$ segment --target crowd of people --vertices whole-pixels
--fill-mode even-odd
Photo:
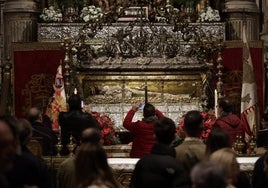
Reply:
[[[186,136],[181,143],[175,146],[171,144],[176,137],[176,125],[174,121],[167,117],[152,104],[146,103],[143,108],[143,118],[134,122],[133,117],[140,108],[140,102],[134,103],[123,121],[123,125],[133,136],[132,146],[130,157],[139,159],[134,168],[130,182],[130,188],[154,187],[207,188],[233,188],[263,188],[268,186],[268,151],[255,163],[251,185],[249,177],[244,172],[240,171],[236,153],[232,148],[235,135],[239,134],[244,138],[245,134],[242,121],[233,113],[230,102],[223,98],[219,103],[219,109],[220,115],[217,119],[213,128],[205,143],[200,139],[203,123],[203,118],[199,110],[188,111],[184,118],[184,131]],[[76,143],[75,155],[71,155],[62,162],[57,172],[56,181],[53,180],[52,171],[47,165],[41,156],[34,155],[27,145],[32,138],[41,138],[43,148],[42,155],[55,155],[54,146],[57,142],[57,136],[52,130],[50,126],[43,124],[42,113],[38,108],[34,107],[29,110],[25,119],[20,119],[10,116],[0,116],[0,188],[49,188],[57,186],[59,188],[119,188],[123,186],[113,177],[113,171],[109,166],[106,153],[101,142],[101,135],[98,123],[89,112],[85,112],[81,107],[81,98],[77,95],[73,95],[68,99],[69,111],[60,113],[59,118],[59,124],[61,128],[61,136],[63,145],[68,143],[71,134],[74,138]],[[67,152],[66,148],[63,152]]]

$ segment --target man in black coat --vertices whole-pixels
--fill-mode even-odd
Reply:
[[[60,112],[59,117],[59,123],[61,130],[61,136],[63,148],[63,154],[67,154],[68,152],[66,146],[70,141],[70,136],[72,135],[77,143],[78,142],[80,141],[80,136],[82,131],[89,127],[94,127],[99,129],[99,126],[95,118],[91,116],[91,114],[83,112],[81,106],[81,99],[79,95],[75,94],[74,94],[69,97],[68,103],[69,107],[69,112]]]
[[[186,179],[187,174],[180,163],[174,158],[176,154],[174,148],[169,147],[175,136],[175,125],[174,121],[166,117],[164,117],[157,121],[154,126],[154,130],[157,142],[152,148],[151,153],[140,159],[137,163],[133,172],[130,185],[131,188],[143,188],[147,187],[162,188],[164,187],[169,188],[191,188]]]
[[[268,151],[260,157],[255,163],[252,178],[252,187],[255,188],[261,188],[268,187]]]
[[[31,107],[33,108],[30,108],[27,114],[27,118],[30,122],[33,128],[33,133],[32,137],[40,142],[42,146],[42,154],[45,155],[51,155],[55,153],[54,150],[54,145],[57,144],[57,137],[56,135],[51,128],[48,127],[43,124],[42,113],[40,109],[36,107]]]

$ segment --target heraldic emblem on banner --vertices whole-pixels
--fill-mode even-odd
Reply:
[[[50,99],[48,107],[46,111],[47,116],[51,119],[52,123],[52,127],[53,131],[57,132],[61,131],[59,130],[58,117],[59,113],[63,111],[67,111],[67,107],[66,98],[64,87],[64,82],[62,72],[62,67],[60,64],[59,67],[58,66],[56,76],[55,78],[55,82],[53,85],[54,93],[52,98]]]

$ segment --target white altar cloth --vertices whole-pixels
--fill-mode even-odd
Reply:
[[[243,171],[253,171],[255,162],[256,162],[259,157],[237,157],[237,160],[240,165],[240,170]]]
[[[110,166],[114,169],[119,170],[134,170],[136,164],[139,159],[140,158],[108,158],[108,162]]]
[[[108,158],[108,162],[110,166],[114,169],[119,170],[132,170],[134,169],[136,164],[139,159],[137,158]],[[260,157],[237,157],[237,160],[240,166],[241,171],[251,171],[254,169],[254,165],[257,160]]]

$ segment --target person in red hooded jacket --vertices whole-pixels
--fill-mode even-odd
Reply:
[[[133,137],[132,148],[130,152],[130,157],[135,158],[140,158],[150,153],[151,151],[152,146],[155,144],[156,140],[154,134],[154,122],[164,116],[159,110],[155,109],[155,108],[152,104],[148,103],[145,104],[143,110],[143,116],[144,118],[135,122],[131,122],[135,114],[138,111],[140,104],[141,106],[140,102],[137,102],[132,105],[131,111],[130,109],[126,116],[123,123],[123,126],[132,133]]]
[[[218,104],[218,110],[219,116],[217,120],[215,121],[214,126],[214,127],[218,127],[223,129],[229,134],[231,141],[232,145],[236,140],[238,135],[239,136],[242,136],[243,141],[245,137],[245,125],[238,116],[232,113],[232,103],[228,100],[224,98],[221,99],[219,99]]]

